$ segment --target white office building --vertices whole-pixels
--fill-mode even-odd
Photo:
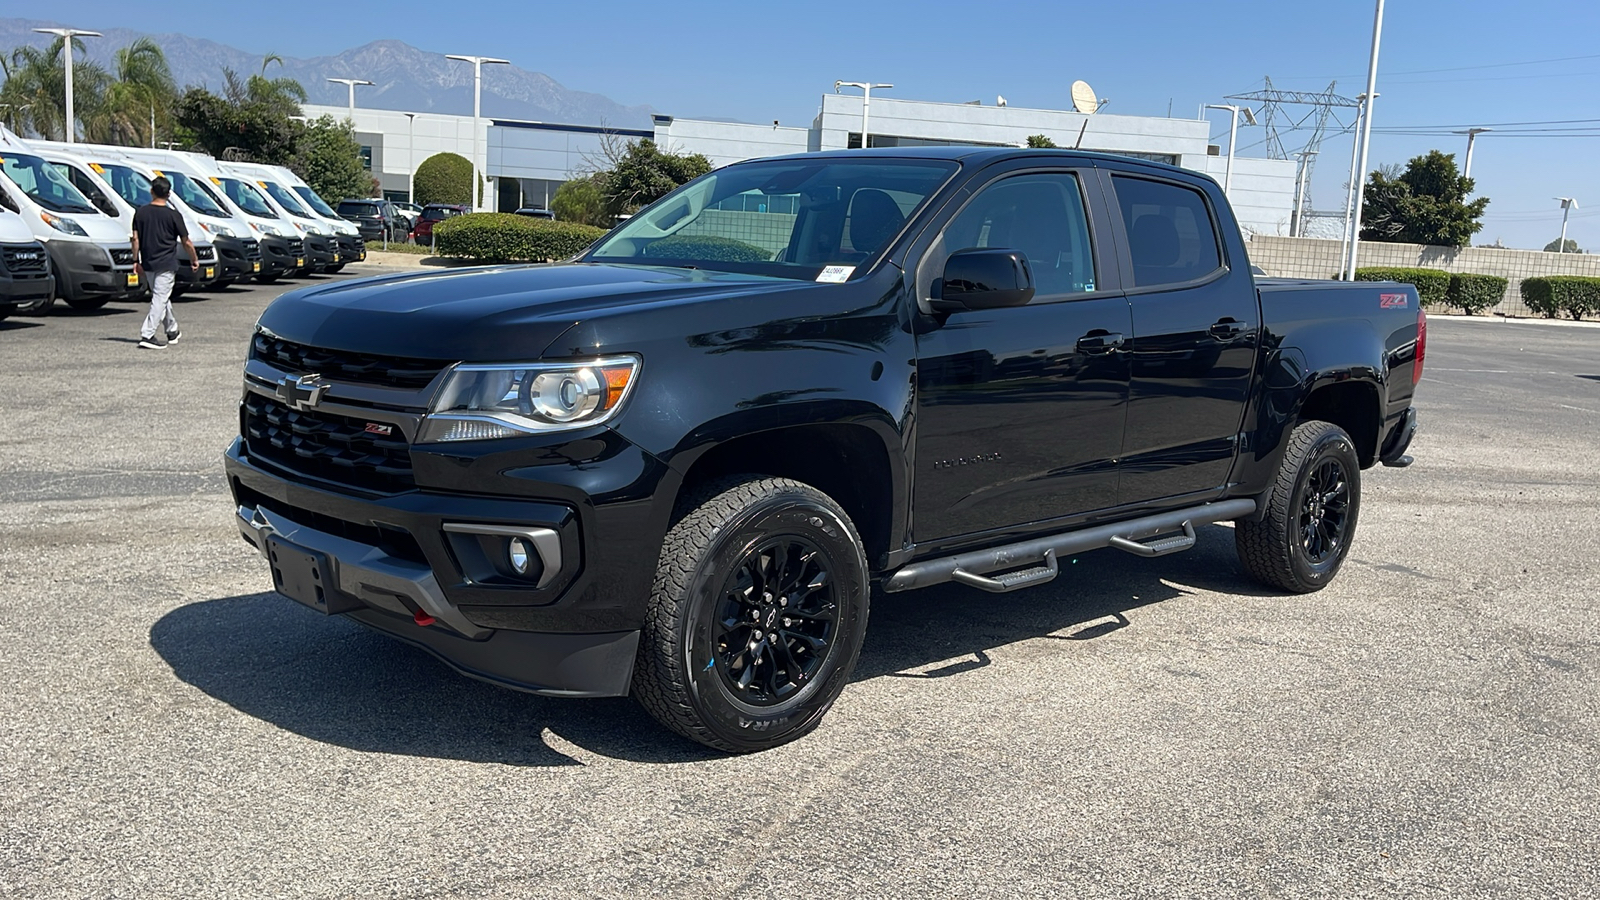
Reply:
[[[601,166],[608,134],[621,141],[649,138],[670,151],[702,154],[718,167],[748,158],[861,147],[862,98],[857,94],[825,94],[810,127],[746,124],[656,116],[652,130],[614,129],[483,118],[478,152],[495,194],[489,206],[508,211],[524,206],[546,207],[561,183]],[[1208,139],[1213,124],[1203,120],[1123,115],[897,99],[879,95],[871,99],[868,146],[1021,146],[1029,136],[1043,134],[1060,146],[1115,153],[1182,166],[1223,181],[1227,160]],[[448,151],[472,158],[472,117],[356,109],[355,124],[357,135],[386,196],[404,198],[412,168],[433,153]],[[1287,234],[1295,195],[1297,162],[1241,156],[1234,159],[1231,202],[1245,230],[1268,235]],[[346,117],[346,108],[307,106],[306,115]]]

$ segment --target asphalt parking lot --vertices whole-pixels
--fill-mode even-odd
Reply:
[[[1358,542],[1338,582],[1315,596],[1277,596],[1244,580],[1226,527],[1204,528],[1196,551],[1147,562],[1107,549],[1076,558],[1054,584],[1005,598],[956,587],[877,597],[859,673],[821,729],[801,742],[755,756],[722,757],[668,734],[629,700],[563,701],[516,694],[462,678],[421,652],[270,594],[266,568],[234,531],[219,456],[235,431],[239,373],[253,317],[283,288],[251,288],[178,303],[183,342],[162,352],[136,350],[141,306],[0,321],[0,895],[10,897],[1331,897],[1593,897],[1600,871],[1600,328],[1432,320],[1415,467],[1367,471]]]

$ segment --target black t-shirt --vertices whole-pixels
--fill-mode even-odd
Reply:
[[[175,271],[179,268],[178,251],[180,239],[187,236],[186,226],[180,213],[169,205],[162,206],[151,203],[136,209],[133,219],[133,230],[138,239],[142,265],[145,270],[152,272]]]

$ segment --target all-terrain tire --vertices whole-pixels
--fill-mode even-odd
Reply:
[[[1244,518],[1235,522],[1236,549],[1241,563],[1252,577],[1270,586],[1297,593],[1315,592],[1330,584],[1347,554],[1356,530],[1360,505],[1360,462],[1351,437],[1341,428],[1328,422],[1312,421],[1300,424],[1291,432],[1275,483],[1263,499],[1267,509],[1259,521]],[[1336,528],[1330,524],[1335,517],[1340,521]]]
[[[679,505],[680,516],[665,537],[642,634],[633,679],[633,695],[661,724],[690,739],[726,752],[753,752],[789,742],[813,731],[845,687],[857,660],[868,617],[869,575],[861,541],[847,514],[823,492],[794,480],[747,475],[708,482]],[[736,585],[781,553],[787,559],[810,560],[797,568],[825,573],[796,576],[790,583],[771,561],[773,577],[742,591]],[[826,604],[833,608],[833,624],[822,649],[807,646],[813,638],[791,638],[791,623],[804,631]],[[781,687],[762,698],[736,683],[742,672],[773,676]],[[729,608],[760,620],[730,631]],[[807,584],[779,601],[783,583]],[[741,605],[741,598],[759,594],[767,605]],[[784,615],[812,603],[804,618],[788,619]],[[828,584],[828,594],[813,586],[819,580]],[[799,684],[782,685],[778,673]],[[768,670],[759,669],[764,654]]]
[[[111,299],[107,296],[90,296],[81,298],[67,298],[66,302],[71,309],[79,311],[90,311],[104,307]]]

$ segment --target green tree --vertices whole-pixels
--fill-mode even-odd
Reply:
[[[1058,146],[1052,139],[1045,135],[1041,134],[1032,135],[1027,138],[1027,146],[1030,148],[1057,148]]]
[[[437,153],[423,161],[417,168],[414,175],[414,202],[421,204],[438,203],[471,204],[473,174],[472,165],[466,158],[454,153]]]
[[[60,141],[66,137],[65,108],[64,38],[57,38],[44,49],[28,46],[18,47],[0,61],[5,80],[0,89],[0,103],[6,108],[6,121],[22,134]],[[73,38],[74,60],[74,113],[81,120],[91,117],[100,103],[110,78],[103,68],[87,59],[87,49],[81,39]]]
[[[218,158],[245,159],[269,164],[286,165],[294,159],[300,135],[304,128],[266,105],[248,102],[234,102],[201,88],[191,87],[175,103],[175,119],[180,137],[184,143]]]
[[[594,177],[584,177],[567,181],[560,186],[551,201],[551,210],[558,220],[599,227],[609,227],[613,222],[606,208],[606,198]]]
[[[614,160],[610,170],[596,173],[595,177],[606,199],[607,211],[613,216],[630,214],[658,199],[684,183],[711,171],[710,161],[701,154],[682,155],[661,150],[652,140],[642,139],[630,142]]]
[[[377,183],[363,166],[360,154],[360,146],[354,135],[353,126],[330,115],[325,115],[306,126],[300,135],[292,169],[321,197],[334,204],[343,199],[373,196]]]
[[[300,104],[307,102],[308,96],[303,86],[295,79],[286,77],[267,78],[268,67],[275,62],[282,68],[283,59],[275,54],[267,54],[263,59],[260,72],[242,80],[232,69],[224,68],[224,95],[235,103],[263,107],[285,118],[301,115]]]
[[[103,95],[83,119],[84,133],[89,141],[129,146],[153,146],[157,133],[170,132],[173,102],[177,94],[177,88],[163,51],[150,39],[142,38],[115,52],[113,70]]]
[[[1546,252],[1556,252],[1580,254],[1584,252],[1573,238],[1566,238],[1564,245],[1561,238],[1559,238],[1548,243],[1543,249]]]
[[[1474,180],[1459,174],[1453,155],[1434,150],[1410,160],[1403,172],[1391,167],[1373,172],[1364,191],[1361,240],[1421,244],[1433,246],[1464,247],[1482,227],[1481,219],[1489,202],[1488,198],[1466,199],[1474,187]]]

